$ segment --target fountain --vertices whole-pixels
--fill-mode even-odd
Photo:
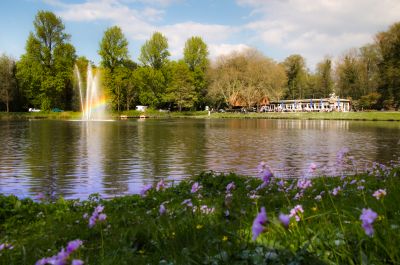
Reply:
[[[106,104],[106,99],[104,95],[101,90],[99,73],[94,73],[94,72],[89,62],[87,69],[87,78],[86,87],[84,89],[81,74],[76,64],[74,68],[74,73],[77,78],[80,100],[80,104],[82,111],[82,120],[86,121],[99,120],[104,120],[105,116]]]

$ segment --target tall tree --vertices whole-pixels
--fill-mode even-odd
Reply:
[[[300,98],[304,98],[305,86],[305,79],[307,71],[304,58],[300,55],[295,54],[290,56],[286,58],[283,64],[285,68],[287,77],[287,93],[286,97],[292,99]]]
[[[349,97],[354,100],[358,100],[362,96],[362,92],[360,84],[360,76],[358,58],[358,51],[354,49],[351,49],[342,56],[339,60],[336,67],[336,83],[337,91],[335,91],[339,96],[344,97]]]
[[[164,98],[164,102],[175,104],[177,105],[179,112],[183,109],[189,109],[193,107],[197,100],[197,94],[194,87],[194,79],[192,74],[187,64],[182,61],[172,62],[170,64],[172,76],[171,81],[168,86],[165,93]]]
[[[168,58],[170,54],[168,50],[168,42],[166,37],[159,32],[155,32],[149,40],[145,42],[145,43],[141,48],[141,53],[139,59],[145,66],[149,66],[155,69],[160,69],[168,62]]]
[[[207,89],[208,85],[206,75],[207,68],[209,67],[209,61],[208,57],[209,53],[208,48],[206,44],[201,37],[195,36],[188,39],[185,44],[184,51],[184,61],[188,66],[192,73],[195,90],[197,94],[196,96],[198,101],[198,107],[202,107],[203,104],[205,104],[205,98],[207,94]]]
[[[227,105],[234,106],[238,104],[242,106],[250,107],[258,104],[263,97],[267,97],[271,100],[279,100],[283,95],[284,87],[287,81],[283,67],[277,64],[270,59],[265,57],[256,50],[251,49],[245,52],[239,53],[233,53],[227,56],[222,56],[218,58],[216,64],[209,72],[210,84],[209,93],[209,97],[214,99],[215,102],[224,101]]]
[[[400,36],[400,23],[395,23],[386,31],[380,33],[376,35],[376,42],[379,48],[381,59],[379,66],[379,70],[381,77],[381,82],[379,86],[379,91],[382,95],[383,103],[385,107],[395,107],[396,109],[400,107]]]
[[[31,32],[26,43],[26,52],[17,64],[17,76],[19,83],[23,88],[30,105],[47,110],[53,107],[70,108],[69,104],[72,96],[72,73],[75,57],[75,49],[69,42],[70,36],[64,32],[65,28],[60,18],[55,16],[52,12],[46,11],[39,11],[36,16],[34,22],[34,32]]]
[[[334,85],[333,79],[332,62],[330,58],[325,58],[324,60],[317,64],[316,71],[316,84],[317,90],[314,92],[316,93],[311,96],[318,98],[327,97],[333,92],[333,83]]]
[[[128,42],[121,29],[117,25],[109,28],[105,31],[102,39],[100,43],[100,48],[98,52],[102,59],[101,61],[101,65],[106,68],[113,72],[116,67],[124,65],[124,61],[129,60],[128,51]]]
[[[17,88],[16,84],[15,73],[15,61],[10,57],[4,54],[0,56],[0,101],[4,103],[6,106],[6,111],[9,112],[10,110],[10,102],[13,100],[16,93],[16,88]]]

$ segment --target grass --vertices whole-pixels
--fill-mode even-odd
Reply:
[[[316,120],[354,120],[377,121],[400,121],[400,112],[373,111],[369,112],[341,112],[321,113],[317,112],[309,113],[301,112],[293,113],[289,112],[283,113],[231,113],[227,112],[223,113],[212,113],[209,117],[208,112],[204,111],[167,112],[162,112],[150,109],[145,112],[134,111],[126,111],[119,113],[110,113],[108,118],[115,119],[119,119],[121,115],[125,115],[131,118],[139,118],[141,114],[151,118],[215,118],[219,119],[226,118],[245,118],[268,119],[293,119]],[[0,112],[0,120],[33,119],[81,119],[81,112],[67,112],[56,113],[50,112],[27,113],[22,112],[10,113]]]
[[[44,200],[39,203],[26,198],[21,200],[13,196],[0,196],[0,243],[12,244],[13,248],[0,250],[0,264],[33,264],[41,258],[55,255],[72,240],[79,239],[84,243],[68,259],[80,259],[86,264],[400,264],[400,205],[400,168],[398,164],[388,167],[377,165],[371,167],[371,172],[352,176],[307,178],[313,183],[311,187],[301,188],[297,179],[274,179],[267,185],[260,188],[261,179],[228,174],[202,173],[178,184],[157,191],[154,184],[144,197],[134,195],[105,200],[94,194],[86,201],[59,199],[55,201]],[[369,208],[378,213],[378,217],[373,224],[374,234],[368,237],[363,229],[359,218],[363,208]],[[256,240],[252,240],[252,224],[261,207],[265,207],[269,221],[265,226],[264,231]],[[292,218],[286,229],[278,220],[279,213],[287,214],[297,205],[301,205],[304,211],[299,222]],[[99,221],[90,229],[85,214],[90,216],[98,205],[105,206],[102,212],[108,216],[104,221]],[[385,189],[387,194],[379,200],[372,196],[377,189]],[[196,181],[201,188],[192,194],[191,189]],[[229,183],[235,183],[235,188],[228,192],[226,188]],[[167,208],[164,214],[160,214],[160,204]],[[181,204],[188,198],[194,206]]]

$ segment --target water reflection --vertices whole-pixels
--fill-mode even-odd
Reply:
[[[41,192],[55,196],[62,195],[68,198],[86,198],[89,194],[98,192],[107,197],[137,193],[144,184],[157,182],[161,177],[170,180],[179,180],[205,170],[210,170],[226,172],[232,171],[247,175],[256,175],[256,165],[261,161],[267,161],[278,175],[298,177],[307,173],[310,163],[317,163],[319,174],[335,174],[336,153],[343,147],[348,147],[358,164],[358,168],[363,169],[366,163],[373,161],[384,162],[400,157],[400,123],[390,122],[322,121],[290,120],[177,120],[151,120],[139,121],[135,120],[106,122],[52,121],[47,120],[0,122],[0,193],[15,194],[20,197],[31,196]]]

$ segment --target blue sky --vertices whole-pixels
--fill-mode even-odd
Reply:
[[[326,56],[337,58],[349,49],[373,42],[373,38],[376,33],[387,29],[392,23],[400,21],[400,0],[232,0],[67,0],[1,0],[0,5],[0,53],[6,53],[18,59],[24,52],[26,40],[29,32],[33,30],[33,20],[38,10],[49,10],[61,17],[76,49],[78,55],[84,55],[97,64],[100,59],[97,52],[103,33],[109,26],[119,25],[128,39],[131,58],[136,61],[142,44],[156,31],[160,31],[168,38],[172,59],[182,58],[182,51],[185,41],[192,36],[201,36],[208,45],[211,58],[234,51],[240,51],[251,47],[256,48],[267,56],[280,61],[292,54],[300,54],[305,57],[308,67],[313,69],[316,63]]]

